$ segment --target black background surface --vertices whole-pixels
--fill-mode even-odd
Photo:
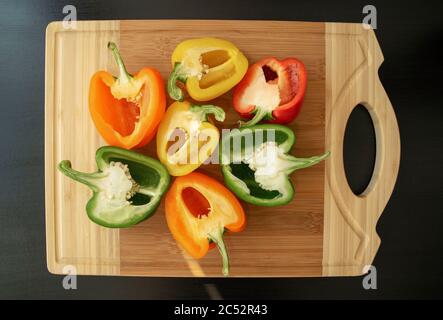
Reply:
[[[0,0],[0,284],[0,298],[51,298],[72,299],[83,298],[204,299],[209,298],[206,284],[215,284],[223,298],[269,298],[273,299],[320,298],[390,299],[395,298],[443,298],[443,262],[442,149],[442,83],[441,48],[443,30],[441,1],[405,1],[401,2],[369,1],[290,1],[286,3],[274,1],[121,1],[6,1]],[[380,68],[381,80],[394,106],[399,121],[402,143],[402,156],[399,177],[393,195],[380,220],[377,229],[382,239],[382,243],[374,263],[378,272],[378,290],[363,290],[361,277],[339,278],[285,279],[181,279],[106,277],[79,277],[77,290],[63,290],[62,277],[52,275],[46,270],[44,208],[44,66],[45,27],[50,21],[63,19],[62,7],[68,4],[76,5],[79,20],[102,19],[156,19],[165,18],[188,19],[250,19],[355,22],[362,22],[362,7],[367,4],[375,4],[378,14],[378,27],[376,33],[386,60]],[[357,110],[353,114],[345,140],[345,157],[351,186],[360,192],[370,178],[374,147],[373,133],[367,113],[363,110]]]

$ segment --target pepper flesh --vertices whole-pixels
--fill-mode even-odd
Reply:
[[[166,218],[168,226],[173,236],[180,245],[194,258],[199,259],[206,255],[211,246],[211,242],[217,246],[222,256],[223,267],[222,272],[226,277],[229,273],[229,259],[226,247],[223,240],[223,232],[226,229],[232,232],[239,232],[244,229],[246,222],[244,211],[240,203],[236,198],[229,190],[216,180],[200,173],[194,172],[188,175],[176,178],[170,189],[166,194],[165,207]]]
[[[145,145],[154,137],[158,125],[165,111],[166,100],[163,81],[159,72],[152,68],[143,68],[134,76],[130,75],[127,71],[115,44],[111,42],[107,46],[112,52],[119,68],[119,77],[115,77],[106,71],[99,71],[94,74],[91,79],[89,93],[89,110],[94,123],[99,133],[108,144],[127,149],[137,148]]]
[[[235,45],[228,41],[215,38],[200,38],[186,40],[180,43],[175,49],[171,58],[173,70],[168,81],[168,93],[172,99],[180,101],[184,100],[184,93],[177,85],[177,81],[184,83],[188,93],[194,100],[201,101],[208,101],[218,97],[225,93],[235,86],[243,77],[247,71],[248,63],[247,59]]]
[[[96,153],[96,160],[98,171],[93,173],[84,173],[72,169],[70,161],[66,160],[61,161],[58,167],[61,172],[72,179],[88,186],[93,192],[93,197],[87,202],[86,210],[89,218],[99,225],[111,228],[122,228],[131,226],[145,220],[153,214],[160,203],[161,197],[169,185],[170,177],[163,165],[156,160],[138,153],[116,147],[105,146],[98,149]]]
[[[296,118],[300,111],[305,96],[307,81],[307,73],[304,65],[300,60],[293,58],[287,58],[281,61],[271,57],[262,60],[256,63],[249,68],[245,76],[234,90],[233,99],[233,104],[235,109],[242,117],[249,118],[249,122],[241,123],[242,126],[250,126],[258,123],[264,119],[270,123],[286,124]]]
[[[208,115],[212,113],[217,121],[224,121],[225,117],[225,113],[221,107],[210,105],[201,105],[203,106],[191,105],[188,101],[182,102],[175,102],[167,109],[166,113],[159,126],[157,137],[157,154],[159,159],[166,167],[171,175],[176,176],[180,176],[188,174],[196,169],[212,155],[217,148],[220,135],[217,127],[208,121]],[[171,145],[170,144],[176,136],[180,137],[178,141]]]
[[[261,206],[273,206],[284,205],[290,202],[295,194],[289,175],[296,170],[309,167],[323,160],[329,156],[329,151],[322,155],[308,158],[298,158],[288,154],[295,141],[295,136],[292,130],[282,125],[264,124],[232,130],[228,135],[223,137],[220,146],[220,161],[225,182],[229,189],[235,193],[239,198],[249,203]],[[233,144],[237,144],[237,148]]]

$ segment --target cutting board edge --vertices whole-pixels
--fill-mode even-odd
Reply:
[[[109,31],[113,33],[119,30],[119,20],[109,20],[96,24],[90,21],[83,21],[77,24],[74,30],[64,28],[62,21],[53,21],[48,24],[45,31],[45,97],[44,112],[45,116],[44,123],[45,128],[44,133],[45,144],[44,148],[45,158],[45,210],[46,254],[46,264],[48,271],[52,274],[65,274],[71,272],[78,274],[103,275],[120,275],[120,261],[115,255],[119,248],[109,248],[118,238],[119,230],[113,229],[104,232],[115,236],[107,237],[99,246],[111,262],[104,265],[93,262],[84,263],[80,262],[75,262],[76,259],[72,259],[60,257],[57,246],[57,240],[56,227],[57,221],[55,209],[55,181],[57,172],[54,157],[56,151],[54,141],[55,135],[54,128],[56,127],[53,122],[49,124],[49,120],[55,121],[56,117],[55,98],[54,93],[56,73],[53,67],[56,63],[56,42],[57,34],[61,32],[101,30]],[[119,37],[112,39],[118,44]],[[89,231],[82,230],[84,232],[86,236]],[[72,260],[65,263],[61,260]],[[93,226],[93,228],[102,228],[97,226]],[[89,84],[89,78],[85,83]]]
[[[376,231],[377,223],[392,194],[398,174],[400,159],[400,138],[398,124],[393,107],[379,78],[378,71],[384,60],[382,52],[373,30],[360,24],[326,23],[325,36],[326,60],[326,146],[331,152],[331,157],[326,161],[325,208],[323,276],[335,276],[342,273],[362,274],[367,267],[372,264],[382,241]],[[355,195],[350,188],[345,174],[343,158],[343,144],[347,121],[355,106],[360,104],[367,108],[372,120],[376,137],[376,159],[371,179],[365,191],[359,195]],[[342,78],[343,71],[354,62],[354,66],[348,77]],[[335,261],[345,261],[345,269]],[[355,39],[354,41],[342,42],[346,37]],[[360,270],[351,267],[349,271],[347,266],[361,266]],[[357,61],[356,56],[362,56],[362,61]]]

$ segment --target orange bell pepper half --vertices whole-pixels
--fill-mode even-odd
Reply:
[[[109,42],[108,47],[112,52],[119,69],[119,77],[115,77],[106,71],[98,71],[92,76],[89,93],[89,110],[94,123],[99,133],[108,144],[127,149],[137,148],[145,145],[154,137],[158,125],[165,111],[166,102],[163,79],[157,70],[150,68],[143,68],[134,76],[130,75],[127,71],[116,46],[113,42]]]
[[[200,173],[194,172],[187,175],[176,178],[166,196],[165,206],[166,218],[168,226],[173,236],[180,245],[194,258],[199,259],[206,255],[213,243],[218,247],[222,257],[223,267],[222,271],[226,277],[229,273],[229,259],[226,246],[223,239],[223,234],[226,229],[233,232],[239,232],[244,229],[246,222],[244,211],[238,199],[224,186],[216,180]]]

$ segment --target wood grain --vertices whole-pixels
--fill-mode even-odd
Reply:
[[[293,55],[305,62],[308,73],[308,89],[301,115],[289,126],[296,132],[297,142],[292,153],[299,156],[311,156],[331,149],[333,155],[327,162],[296,172],[292,177],[296,190],[296,197],[287,207],[267,208],[245,204],[248,225],[244,232],[225,236],[231,259],[231,275],[244,277],[279,276],[353,275],[362,273],[361,266],[372,261],[379,244],[374,226],[389,197],[398,171],[399,138],[394,115],[376,73],[383,58],[373,33],[365,30],[360,25],[262,21],[151,20],[147,21],[96,22],[77,22],[78,30],[62,30],[61,23],[50,24],[47,31],[45,152],[48,267],[52,272],[60,272],[65,264],[76,265],[81,274],[110,274],[156,276],[221,276],[221,260],[217,251],[213,250],[199,262],[188,257],[172,238],[165,222],[163,203],[152,218],[136,226],[118,231],[98,227],[87,219],[84,207],[90,195],[88,188],[72,182],[56,171],[55,166],[61,159],[71,159],[75,168],[88,171],[95,170],[94,151],[102,143],[89,117],[87,102],[87,89],[90,77],[97,69],[105,69],[115,73],[116,69],[106,48],[106,41],[117,41],[129,72],[135,72],[143,66],[157,67],[166,81],[171,69],[170,54],[181,40],[195,37],[214,36],[232,41],[244,52],[250,63],[271,55],[281,58]],[[376,122],[377,142],[377,163],[373,181],[364,196],[358,197],[351,194],[343,170],[342,147],[345,126],[350,111],[360,101],[367,106]],[[225,108],[227,119],[219,128],[232,128],[240,118],[232,109],[230,93],[212,102]],[[218,165],[205,165],[198,170],[223,181]],[[155,157],[155,141],[139,151]],[[393,155],[388,155],[384,150],[392,147]]]
[[[106,43],[111,40],[118,42],[119,22],[78,22],[76,30],[64,29],[62,23],[51,23],[46,30],[46,63],[45,126],[45,175],[47,254],[48,270],[53,273],[64,273],[63,268],[68,265],[75,266],[78,274],[119,274],[120,263],[119,242],[119,230],[115,230],[104,228],[90,222],[85,213],[85,206],[92,193],[87,187],[67,179],[56,170],[57,164],[64,159],[69,159],[77,170],[88,172],[96,171],[95,150],[103,143],[94,127],[88,111],[88,100],[89,80],[93,73],[100,69],[115,70],[107,52]]]
[[[304,106],[299,118],[291,125],[298,137],[294,153],[303,156],[322,153],[324,149],[324,67],[324,24],[302,24],[293,29],[276,22],[212,21],[122,21],[120,25],[120,38],[121,50],[130,71],[134,72],[144,66],[155,66],[161,73],[164,79],[168,78],[171,68],[170,56],[176,45],[184,39],[207,36],[224,38],[235,43],[252,63],[271,54],[279,58],[295,56],[303,60],[308,70],[309,86]],[[247,213],[247,229],[239,234],[229,234],[225,237],[230,255],[232,276],[264,276],[321,275],[323,230],[324,164],[315,167],[297,172],[292,178],[296,186],[297,198],[290,205],[276,208],[264,208],[243,203]],[[121,230],[121,274],[142,275],[187,276],[198,275],[202,272],[206,276],[221,276],[220,254],[215,249],[202,259],[190,266],[167,229],[163,204],[154,217],[133,228]],[[225,122],[217,125],[221,128],[234,128],[240,116],[232,109],[230,93],[212,102],[224,108],[227,115]],[[208,165],[197,170],[223,181],[219,165]],[[141,151],[155,157],[155,142],[151,144]],[[265,42],[266,46],[258,45]]]
[[[378,76],[378,69],[384,59],[373,30],[365,30],[361,24],[326,23],[326,148],[331,150],[332,157],[327,162],[326,171],[327,183],[325,187],[325,228],[323,270],[323,275],[356,275],[364,273],[364,268],[372,263],[380,243],[380,239],[376,233],[376,224],[392,193],[399,169],[400,155],[400,142],[399,131],[394,111]],[[376,160],[373,175],[367,189],[360,195],[355,195],[350,188],[346,179],[343,162],[343,141],[347,120],[354,107],[359,104],[365,105],[372,118],[376,135]]]

